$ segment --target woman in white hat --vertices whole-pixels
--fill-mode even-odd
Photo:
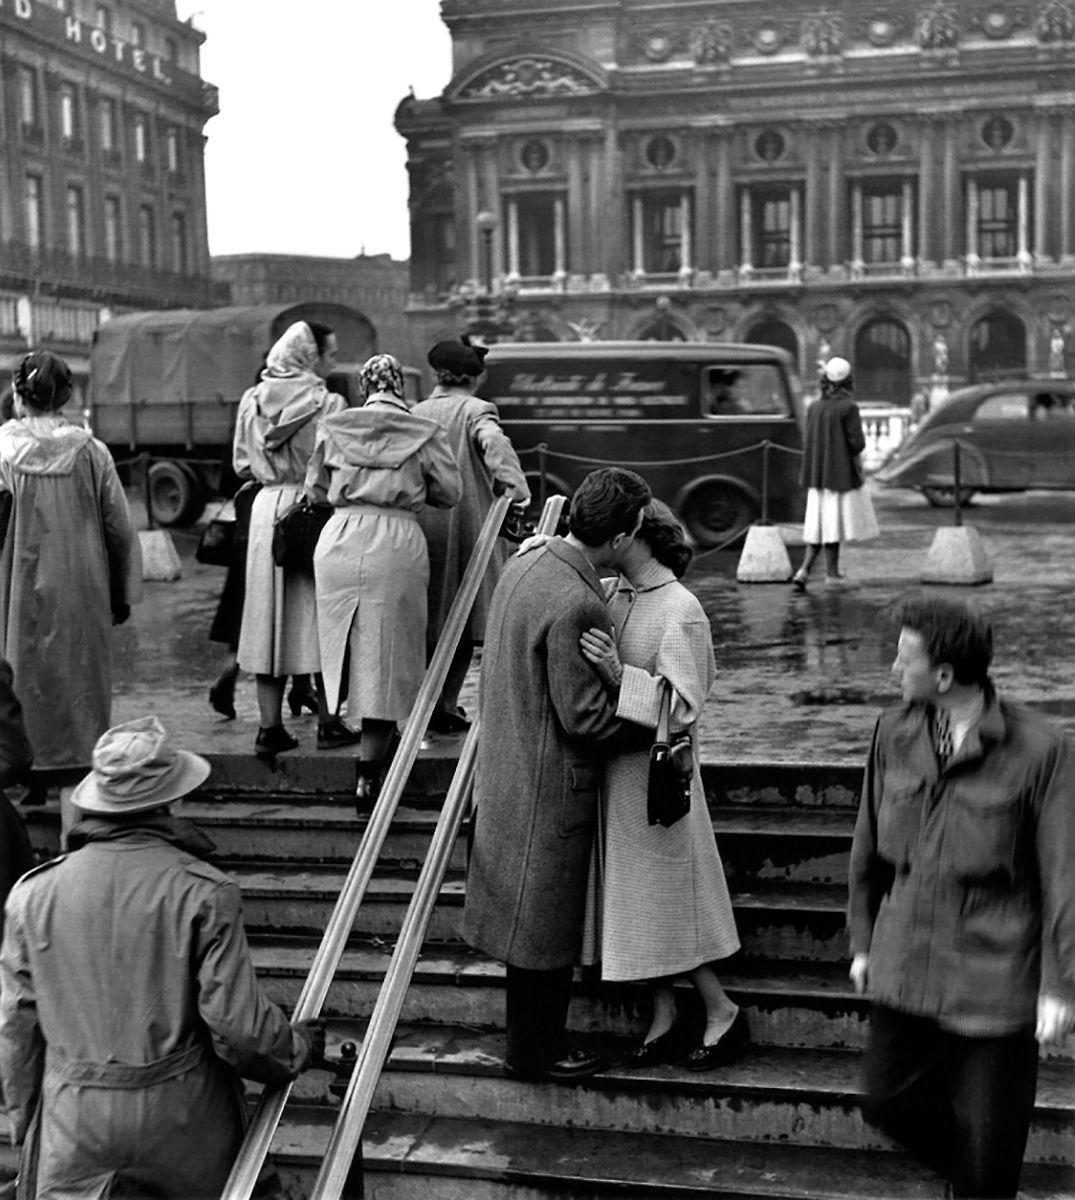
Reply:
[[[800,482],[808,489],[804,524],[805,556],[791,583],[798,591],[805,591],[811,569],[824,547],[827,587],[848,586],[839,568],[840,547],[843,542],[868,540],[880,535],[871,501],[864,485],[861,456],[865,443],[859,411],[853,399],[853,382],[850,363],[842,357],[830,357],[821,369],[820,398],[807,411],[804,454]]]
[[[148,716],[107,730],[93,749],[93,770],[72,793],[83,819],[71,833],[72,852],[26,874],[10,892],[0,967],[0,1081],[15,1139],[23,1145],[19,1195],[87,1199],[116,1194],[192,1200],[220,1196],[246,1125],[239,1076],[271,1084],[293,1079],[323,1047],[323,1028],[309,1021],[294,1025],[260,992],[250,959],[237,884],[204,860],[212,845],[195,827],[172,816],[167,806],[205,782],[211,768],[203,757],[173,747],[156,717]]]

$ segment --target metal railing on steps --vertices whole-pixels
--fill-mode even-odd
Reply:
[[[397,940],[393,955],[377,998],[358,1057],[309,1200],[339,1200],[344,1190],[383,1065],[388,1055],[404,1001],[470,799],[481,722],[475,719],[467,736]],[[536,532],[554,534],[566,499],[561,495],[547,498]]]
[[[316,1018],[320,1013],[337,970],[430,719],[510,505],[509,496],[498,496],[486,517],[443,630],[363,836],[291,1017],[295,1021]],[[264,1090],[222,1194],[222,1200],[250,1200],[292,1087],[289,1083]]]

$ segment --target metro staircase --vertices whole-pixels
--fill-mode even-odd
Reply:
[[[480,1200],[609,1197],[902,1198],[939,1197],[942,1184],[863,1124],[858,1110],[860,1058],[868,1007],[849,987],[843,911],[850,841],[861,773],[859,765],[710,764],[702,772],[744,948],[717,970],[734,998],[747,1009],[754,1045],[741,1062],[699,1075],[671,1065],[638,1072],[613,1067],[590,1082],[568,1086],[517,1081],[503,1076],[503,968],[466,948],[459,937],[465,888],[465,829],[456,844],[363,1137],[366,1195],[382,1200]],[[250,758],[217,759],[208,786],[185,803],[185,811],[217,844],[221,864],[242,884],[246,924],[262,986],[290,1012],[366,823],[353,813],[354,763],[343,755],[279,759],[275,773]],[[455,762],[443,751],[418,758],[325,1003],[330,1058],[338,1057],[344,1042],[360,1043]],[[1022,1188],[1027,1200],[1061,1200],[1075,1196],[1075,1046],[1044,1057]],[[339,1083],[330,1072],[317,1070],[298,1080],[273,1143],[273,1158],[288,1198],[305,1197],[316,1175],[338,1108]],[[635,1014],[608,1011],[579,982],[569,1021],[581,1042],[601,1043],[615,1057],[644,1026]],[[55,837],[49,817],[34,815],[36,840]],[[682,990],[688,1017],[693,992]]]

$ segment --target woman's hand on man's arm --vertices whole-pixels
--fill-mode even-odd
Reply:
[[[584,657],[591,663],[598,675],[606,685],[617,690],[622,682],[623,669],[614,640],[608,632],[595,627],[582,634],[580,641],[580,648]]]

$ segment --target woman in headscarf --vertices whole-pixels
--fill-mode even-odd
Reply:
[[[336,509],[323,530],[314,556],[319,636],[326,703],[335,712],[346,689],[349,717],[361,719],[362,758],[366,765],[361,791],[367,797],[374,795],[398,725],[411,711],[424,674],[429,566],[426,542],[416,515],[423,504],[451,508],[462,496],[461,476],[445,431],[436,421],[413,414],[405,397],[403,370],[396,358],[382,353],[367,360],[361,371],[364,407],[335,413],[321,421],[306,478],[306,494],[316,502],[328,502]]]
[[[65,831],[75,817],[66,800],[71,786],[88,771],[95,741],[111,723],[112,626],[126,621],[130,612],[130,563],[135,539],[125,496],[108,449],[87,430],[66,420],[61,411],[73,393],[71,371],[62,359],[46,350],[25,355],[14,374],[15,416],[0,429],[0,497],[9,513],[0,551],[0,654],[11,663],[14,689],[21,702],[34,760],[34,791],[45,785],[59,785]]]
[[[232,461],[238,477],[262,483],[251,510],[244,599],[238,653],[239,666],[256,674],[260,724],[254,752],[267,756],[295,748],[299,742],[283,727],[282,708],[286,676],[316,673],[320,668],[313,577],[277,567],[272,558],[273,529],[277,518],[302,497],[304,480],[319,421],[346,408],[345,399],[328,391],[324,382],[334,366],[337,350],[335,334],[326,326],[297,322],[287,329],[270,351],[260,383],[244,395],[238,410]],[[322,711],[318,742],[333,741],[337,730]]]

